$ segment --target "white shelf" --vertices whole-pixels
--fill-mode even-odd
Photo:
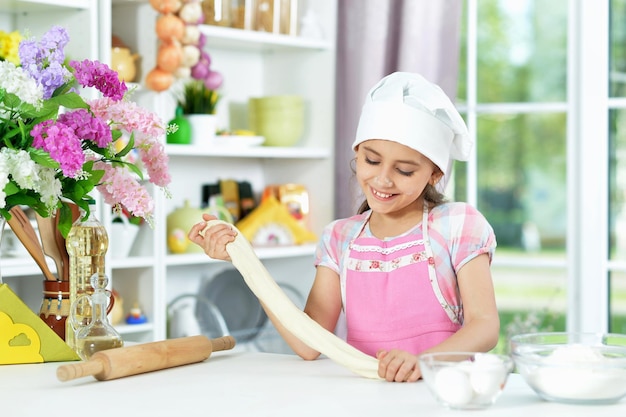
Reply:
[[[19,12],[42,12],[48,10],[56,10],[64,8],[69,9],[89,9],[91,6],[91,0],[3,0],[0,4],[0,12],[8,12],[12,13]]]
[[[253,158],[303,159],[323,159],[330,157],[330,150],[322,148],[290,147],[270,147],[260,146],[246,147],[212,146],[176,145],[166,145],[166,152],[171,156],[204,157],[230,157]]]
[[[299,147],[166,145],[174,187],[171,191],[175,200],[169,201],[153,188],[155,199],[155,228],[139,235],[133,255],[123,258],[107,257],[106,271],[111,277],[111,284],[128,303],[139,302],[150,322],[143,324],[114,326],[126,339],[137,343],[166,338],[167,317],[166,306],[178,291],[197,292],[197,285],[206,269],[220,269],[220,261],[212,260],[203,253],[176,255],[168,253],[166,232],[167,216],[177,201],[198,198],[201,185],[222,177],[249,179],[258,194],[265,185],[290,181],[306,184],[311,196],[311,230],[316,231],[330,220],[332,211],[334,120],[334,76],[335,60],[334,43],[337,5],[335,0],[320,2],[308,0],[308,4],[321,18],[328,40],[322,40],[205,25],[199,27],[207,38],[207,49],[216,60],[228,83],[227,97],[235,110],[251,96],[297,94],[307,98],[308,114],[308,129]],[[10,29],[42,31],[57,23],[72,32],[69,55],[108,61],[111,35],[120,36],[141,55],[145,73],[156,61],[156,36],[153,25],[156,13],[147,0],[0,0],[0,18]],[[310,287],[315,270],[310,267],[316,244],[294,246],[255,248],[257,254],[277,281],[296,284],[304,295]],[[20,277],[43,279],[41,271],[30,258],[1,258],[0,273],[13,282],[34,305],[41,302],[39,281]],[[146,103],[139,103],[158,112],[165,118],[168,109],[151,94],[143,94]],[[111,215],[104,210],[98,217],[108,227],[111,223]],[[244,113],[233,110],[231,115],[242,118]],[[136,84],[143,93],[147,93],[141,85]],[[48,265],[55,270],[51,260]]]
[[[287,35],[224,27],[205,25],[200,25],[201,32],[207,36],[207,49],[218,48],[243,51],[248,52],[272,52],[303,50],[332,50],[333,44],[323,40],[305,38]]]
[[[43,279],[43,274],[41,270],[30,256],[22,257],[8,257],[2,256],[0,263],[0,276],[6,277],[39,276]],[[46,257],[46,262],[50,270],[56,275],[56,266],[50,259]]]
[[[304,245],[277,247],[254,248],[255,252],[261,260],[284,258],[292,258],[304,256],[310,256],[314,254],[316,245],[312,244],[306,244]],[[186,254],[168,255],[166,258],[166,264],[169,266],[181,266],[207,264],[218,263],[224,261],[215,260],[210,258],[203,253],[195,253],[193,254]]]
[[[114,325],[115,330],[119,332],[122,335],[124,335],[150,332],[153,331],[154,327],[153,323],[147,322],[148,323],[136,324],[118,324]]]
[[[126,269],[137,268],[154,267],[154,258],[150,256],[130,256],[126,258],[109,258],[108,261],[113,269]]]

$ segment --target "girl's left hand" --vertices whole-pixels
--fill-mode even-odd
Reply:
[[[377,359],[379,360],[378,373],[379,376],[389,382],[416,382],[421,376],[421,372],[418,365],[417,356],[413,355],[408,352],[394,349],[390,351],[381,350],[377,352]]]

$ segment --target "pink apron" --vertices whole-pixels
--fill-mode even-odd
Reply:
[[[362,236],[363,228],[350,244],[347,253],[344,309],[347,328],[347,342],[358,349],[374,357],[379,349],[399,349],[418,354],[446,339],[462,326],[453,322],[434,292],[440,293],[434,267],[434,260],[428,237],[428,212],[425,206],[422,224],[422,229],[418,226],[405,235],[387,240]]]

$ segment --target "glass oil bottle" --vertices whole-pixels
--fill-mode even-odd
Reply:
[[[81,209],[81,216],[73,223],[66,240],[66,246],[69,257],[70,304],[75,311],[75,320],[67,320],[65,339],[67,344],[76,351],[75,337],[80,328],[88,324],[92,316],[91,305],[86,298],[80,296],[93,294],[94,288],[90,282],[91,277],[95,274],[98,278],[98,287],[103,287],[101,281],[106,279],[105,274],[105,255],[109,245],[106,229],[94,214],[95,207],[93,199],[90,203],[90,215],[85,220],[85,212]],[[77,302],[80,297],[81,302]]]
[[[83,295],[77,299],[71,310],[72,315],[71,320],[76,321],[76,307],[83,301],[90,303],[92,316],[88,325],[78,328],[75,337],[76,348],[75,349],[79,356],[84,360],[90,359],[92,355],[99,351],[121,347],[123,346],[123,341],[120,335],[108,321],[107,316],[107,304],[109,299],[109,295],[106,286],[108,282],[107,277],[101,278],[98,273],[94,273],[91,278],[90,285],[96,289],[91,296]]]

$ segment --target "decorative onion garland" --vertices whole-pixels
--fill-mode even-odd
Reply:
[[[160,13],[156,23],[156,33],[160,43],[158,50],[156,66],[147,74],[145,82],[148,89],[159,92],[167,90],[177,79],[191,78],[203,81],[208,89],[215,90],[221,86],[223,81],[222,75],[218,72],[210,70],[211,58],[204,48],[206,41],[206,36],[201,33],[198,26],[205,20],[201,4],[202,0],[150,0],[151,7]]]

